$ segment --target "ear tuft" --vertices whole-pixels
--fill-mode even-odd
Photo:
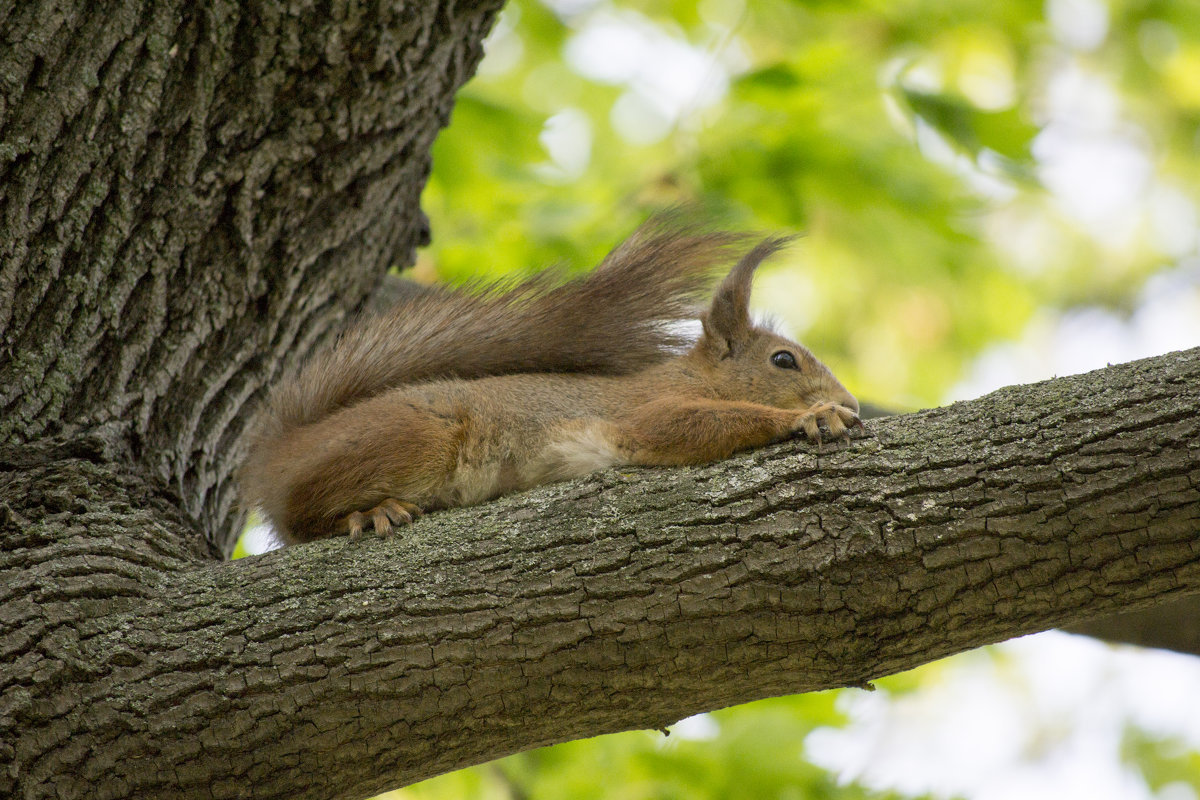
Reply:
[[[750,338],[753,327],[749,315],[749,302],[754,271],[764,259],[789,243],[791,237],[773,237],[764,240],[738,262],[722,282],[714,294],[710,308],[701,318],[705,338],[711,340],[706,346],[713,352],[721,352],[727,355],[735,351]]]

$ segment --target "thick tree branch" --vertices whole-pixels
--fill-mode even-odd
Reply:
[[[1005,391],[975,401],[872,423],[871,436],[822,454],[796,441],[700,469],[611,471],[474,508],[434,514],[397,540],[336,539],[206,569],[169,569],[110,608],[95,602],[77,638],[48,631],[5,689],[3,714],[22,797],[67,795],[74,774],[98,797],[170,791],[182,796],[355,797],[530,747],[627,728],[657,728],[699,711],[779,694],[856,684],[979,645],[1200,591],[1200,355],[1200,349]],[[68,576],[24,577],[22,602],[4,601],[4,623],[29,626],[42,608],[72,602],[61,590]],[[8,569],[29,551],[18,546],[4,553]],[[92,757],[98,739],[118,759]],[[114,551],[113,572],[127,561]]]

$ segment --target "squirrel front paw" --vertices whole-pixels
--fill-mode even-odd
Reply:
[[[414,504],[392,498],[388,498],[366,512],[354,512],[346,516],[340,523],[340,529],[354,539],[361,538],[365,529],[374,529],[377,535],[387,537],[393,534],[395,525],[411,525],[416,518],[422,515],[422,510]]]
[[[847,407],[833,402],[823,402],[815,405],[800,413],[791,428],[794,434],[803,433],[812,441],[821,446],[823,440],[821,422],[828,433],[827,442],[836,439],[849,440],[849,428],[855,427],[864,428],[863,423],[856,413]]]

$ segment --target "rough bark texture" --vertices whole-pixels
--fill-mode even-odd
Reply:
[[[8,650],[0,733],[10,763],[2,790],[23,797],[115,797],[171,791],[181,796],[356,797],[529,747],[626,728],[663,726],[695,712],[773,695],[854,684],[975,646],[1200,591],[1200,349],[998,393],[970,403],[872,422],[872,436],[822,455],[794,442],[700,469],[612,471],[475,508],[431,515],[399,540],[328,541],[223,565],[204,566],[175,549],[158,518],[174,512],[137,485],[102,484],[109,506],[74,500],[35,521],[9,514],[4,523],[4,625]],[[16,491],[55,502],[32,468]],[[100,482],[85,458],[48,466],[78,470],[81,481]]]
[[[437,130],[448,120],[454,91],[472,73],[499,0],[487,2],[184,2],[177,0],[107,3],[28,0],[0,8],[0,444],[70,439],[102,427],[111,446],[124,452],[228,553],[238,528],[231,476],[248,412],[263,385],[336,331],[348,311],[361,304],[389,266],[404,265],[429,233],[417,201],[430,167],[429,150]]]
[[[699,710],[786,692],[849,684],[988,642],[1200,590],[1200,350],[993,395],[975,403],[872,423],[874,436],[822,455],[795,443],[702,469],[611,472],[478,508],[431,516],[401,540],[325,543],[223,564],[238,528],[231,481],[252,406],[272,380],[325,340],[426,233],[417,202],[433,136],[474,64],[497,3],[116,2],[104,3],[0,2],[0,797],[353,797],[538,744],[632,727],[657,727]]]

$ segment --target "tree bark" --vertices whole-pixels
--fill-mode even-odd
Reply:
[[[120,502],[57,508],[32,521],[9,511],[4,524],[6,681],[0,741],[6,742],[11,794],[21,797],[75,796],[357,797],[526,748],[628,728],[659,728],[696,712],[774,695],[856,684],[982,644],[1200,591],[1200,353],[1199,349],[1001,392],[970,403],[872,422],[870,436],[821,454],[795,441],[706,467],[674,470],[614,470],[476,507],[431,515],[399,538],[356,542],[341,538],[216,566],[171,549],[159,518],[176,513],[170,503],[137,494],[144,486],[105,485]],[[76,469],[82,481],[97,482],[90,460],[65,458],[47,470]],[[57,501],[36,479],[17,486],[19,494]]]
[[[500,0],[391,3],[211,0],[98,3],[27,0],[0,6],[0,306],[0,444],[63,442],[99,433],[113,455],[138,464],[159,489],[170,492],[218,550],[230,553],[241,525],[230,474],[238,462],[250,411],[267,385],[332,336],[392,267],[407,265],[430,231],[417,202],[430,168],[430,146],[449,117],[455,90],[472,74]]]
[[[696,711],[781,693],[852,684],[998,639],[1173,598],[1200,589],[1199,350],[871,423],[872,436],[823,454],[795,442],[701,469],[613,471],[476,508],[433,515],[395,541],[330,541],[224,564],[240,525],[232,480],[252,411],[267,386],[332,335],[373,290],[388,266],[405,263],[428,232],[417,203],[435,130],[447,120],[454,91],[473,69],[498,3],[176,2],[90,4],[34,0],[0,6],[0,702],[0,797],[354,797],[536,745],[632,727],[659,727]]]

